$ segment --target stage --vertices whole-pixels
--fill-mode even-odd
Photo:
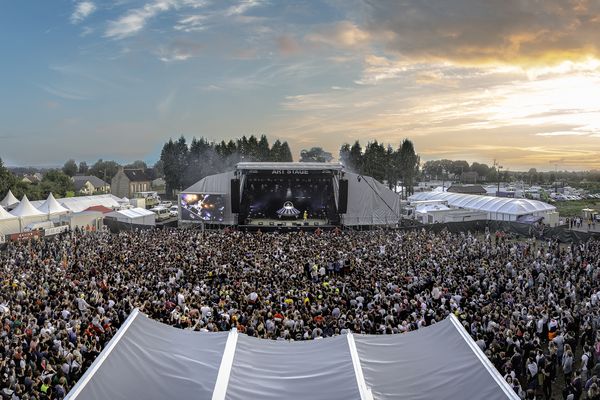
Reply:
[[[245,221],[245,223],[240,223],[238,228],[245,230],[260,230],[264,231],[281,230],[316,230],[317,228],[324,229],[333,229],[336,225],[331,224],[327,219],[309,219],[305,220],[301,219],[295,220],[286,220],[263,218],[259,218],[257,219],[250,219]]]

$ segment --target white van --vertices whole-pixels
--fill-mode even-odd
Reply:
[[[155,207],[150,209],[150,211],[154,212],[156,215],[156,220],[158,221],[165,220],[171,218],[171,215],[169,209],[164,207]]]

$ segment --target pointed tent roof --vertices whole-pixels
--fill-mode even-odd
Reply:
[[[46,214],[50,214],[67,213],[69,210],[61,205],[55,198],[51,192],[47,199],[42,205],[38,207],[38,210]]]
[[[0,200],[0,206],[5,207],[9,207],[18,203],[19,203],[19,201],[13,194],[11,190],[10,189],[1,202]]]
[[[15,216],[19,217],[40,216],[45,214],[40,211],[33,206],[28,199],[26,195],[24,195],[20,203],[15,209],[11,211],[11,214]]]
[[[290,342],[259,339],[240,334],[236,331],[211,333],[177,329],[152,320],[135,309],[111,340],[67,396],[67,400],[78,400],[104,398],[120,399],[137,398],[152,399],[175,398],[195,398],[239,400],[253,398],[280,400],[283,392],[288,399],[334,399],[387,400],[444,398],[449,399],[520,399],[468,334],[454,315],[432,325],[410,333],[391,335],[356,335],[351,333],[319,340]]]
[[[0,220],[5,220],[18,218],[11,214],[7,211],[0,205]]]

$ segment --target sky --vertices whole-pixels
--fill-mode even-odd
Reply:
[[[600,0],[322,0],[298,1],[268,0],[27,0],[0,2],[0,156],[7,165],[62,165],[67,158],[92,162],[100,158],[124,162],[139,159],[155,162],[167,138],[203,136],[216,141],[254,134],[288,141],[296,160],[301,149],[319,145],[337,156],[341,144],[359,139],[363,145],[374,139],[397,147],[405,137],[412,140],[423,161],[444,158],[491,163],[495,159],[507,169],[569,170],[600,168]]]

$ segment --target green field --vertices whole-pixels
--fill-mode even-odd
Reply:
[[[568,201],[564,201],[552,203],[557,209],[561,217],[569,217],[580,216],[582,215],[581,210],[585,208],[591,208],[600,211],[600,200],[596,199],[587,199],[589,200]]]

